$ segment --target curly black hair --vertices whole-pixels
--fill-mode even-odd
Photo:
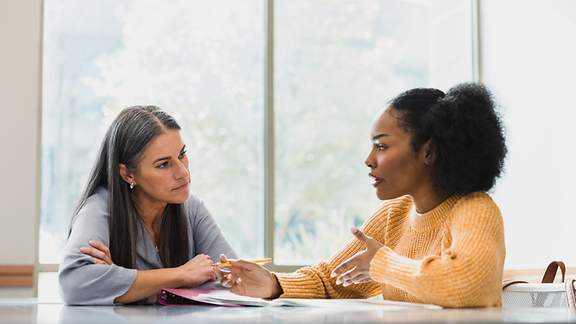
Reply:
[[[433,165],[432,180],[437,188],[448,194],[460,193],[465,194],[477,191],[489,191],[503,171],[504,161],[507,151],[503,129],[499,116],[495,110],[495,103],[491,94],[483,85],[475,83],[463,83],[452,88],[445,94],[439,90],[431,88],[418,88],[405,91],[390,102],[391,107],[397,111],[400,125],[412,135],[411,144],[414,151],[418,152],[422,145],[429,141],[435,157]]]

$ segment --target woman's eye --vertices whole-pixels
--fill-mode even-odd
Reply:
[[[384,151],[387,147],[386,145],[382,144],[377,144],[376,147],[377,150],[380,151]]]
[[[158,168],[162,169],[167,167],[168,166],[168,162],[166,162],[168,161],[164,162],[156,166]]]
[[[184,151],[180,153],[179,158],[180,159],[184,158],[185,157],[187,152],[185,151]]]

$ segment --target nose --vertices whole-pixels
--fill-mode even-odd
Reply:
[[[174,173],[174,178],[178,180],[189,176],[189,174],[188,165],[182,161],[179,161],[178,160],[176,169]]]
[[[370,169],[374,169],[375,165],[375,160],[373,158],[373,150],[370,150],[370,151],[364,162],[366,166],[370,168]]]

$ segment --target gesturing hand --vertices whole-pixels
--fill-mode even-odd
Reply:
[[[113,263],[111,257],[110,251],[108,247],[100,241],[95,240],[91,240],[87,243],[89,243],[90,247],[81,247],[80,252],[87,255],[92,257],[94,263],[99,264],[105,264],[110,265]]]
[[[364,234],[363,232],[356,228],[352,228],[351,232],[355,235],[357,239],[361,241],[365,244],[366,248],[365,250],[357,253],[339,265],[332,271],[331,276],[332,278],[337,277],[336,284],[341,284],[345,287],[352,284],[371,282],[372,280],[369,274],[370,263],[375,254],[383,245],[376,240]]]
[[[231,263],[230,273],[226,275],[222,283],[225,286],[230,287],[232,292],[241,295],[263,298],[276,298],[282,294],[282,289],[275,275],[260,265],[252,262],[240,260],[228,260],[225,256],[221,256],[221,261],[226,262],[227,261]]]

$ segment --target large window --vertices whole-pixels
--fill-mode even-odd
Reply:
[[[155,104],[174,114],[182,126],[191,161],[192,191],[205,202],[228,238],[242,257],[257,257],[266,254],[274,254],[276,265],[307,264],[328,257],[350,238],[348,227],[361,224],[377,207],[378,202],[370,185],[363,162],[370,146],[369,133],[372,121],[392,96],[405,89],[420,86],[446,87],[472,78],[471,8],[469,1],[339,1],[337,7],[333,1],[191,0],[104,0],[90,2],[70,0],[45,0],[42,189],[42,211],[40,231],[40,263],[58,263],[72,212],[87,177],[105,129],[122,108],[133,105]],[[267,246],[265,227],[266,220],[273,221],[273,246]],[[274,183],[274,196],[265,195],[265,183]],[[274,165],[273,169],[265,172],[265,165]]]
[[[471,79],[471,16],[469,4],[465,1],[339,1],[337,7],[330,1],[289,0],[276,2],[275,37],[275,174],[275,260],[283,264],[307,264],[330,256],[352,238],[349,229],[352,225],[359,225],[376,210],[379,203],[370,184],[368,169],[363,163],[370,147],[369,136],[371,124],[393,96],[406,89],[421,86],[445,87]]]
[[[44,107],[42,218],[40,238],[40,263],[57,263],[73,209],[95,159],[95,155],[106,128],[122,108],[134,105],[157,105],[172,113],[181,124],[189,155],[193,192],[205,202],[230,240],[243,255],[254,257],[262,254],[262,136],[263,25],[262,3],[258,1],[148,1],[108,0],[104,1],[48,0],[45,4]]]

